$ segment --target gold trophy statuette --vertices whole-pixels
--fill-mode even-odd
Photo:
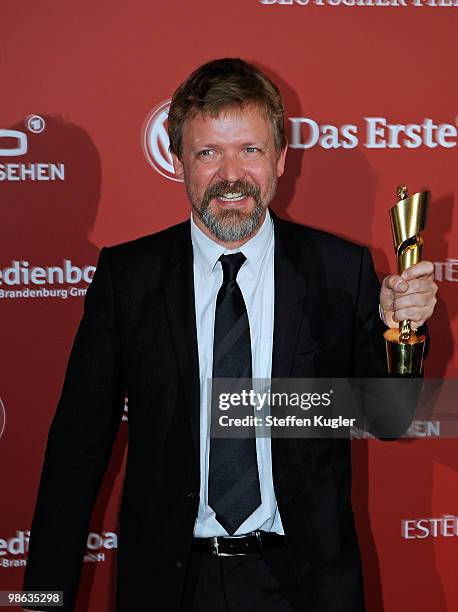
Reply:
[[[397,256],[398,272],[400,276],[404,271],[418,262],[422,259],[423,238],[422,233],[425,227],[428,209],[429,192],[425,191],[409,196],[406,185],[402,185],[397,188],[398,203],[389,210],[395,251]],[[418,376],[422,371],[423,356],[426,337],[413,331],[409,319],[399,323],[399,330],[394,328],[387,330],[384,334],[386,345],[388,371],[393,374],[404,376]]]

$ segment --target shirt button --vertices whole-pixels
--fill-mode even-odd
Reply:
[[[183,565],[183,562],[180,560],[179,559],[176,563],[176,567],[179,569],[181,569]]]
[[[197,495],[196,491],[194,490],[190,490],[187,495],[188,499],[195,499]]]

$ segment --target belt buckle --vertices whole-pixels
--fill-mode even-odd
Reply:
[[[211,539],[211,554],[217,557],[222,557],[237,556],[241,553],[227,553],[219,552],[219,546],[218,537],[214,535]]]
[[[214,536],[210,538],[211,542],[211,553],[213,556],[220,557],[243,556],[247,555],[249,553],[227,553],[219,552],[219,547],[218,536]],[[260,531],[256,530],[254,534],[258,543],[259,550],[262,550],[262,541]]]
[[[214,536],[210,538],[211,542],[210,541],[211,549],[211,554],[214,556],[222,556],[222,553],[219,553],[219,546],[218,537]]]
[[[239,553],[224,553],[219,551],[219,547],[218,536],[214,536],[210,538],[211,540],[211,551],[212,555],[218,557],[223,557],[238,556],[241,554]]]
[[[263,550],[263,543],[260,530],[255,530],[254,534],[255,534],[256,539],[258,547],[258,550],[261,551]]]

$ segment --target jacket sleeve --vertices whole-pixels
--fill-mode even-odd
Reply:
[[[415,378],[397,377],[388,373],[385,344],[383,333],[387,328],[379,316],[379,302],[380,284],[377,278],[371,255],[366,247],[362,251],[358,292],[354,323],[353,362],[354,366],[353,377],[354,391],[358,396],[361,413],[366,422],[366,429],[380,439],[396,439],[404,434],[414,418],[418,398],[422,385],[422,377]]]
[[[371,255],[367,247],[362,247],[361,252],[360,269],[355,314],[353,324],[353,370],[354,378],[373,377],[384,377],[388,375],[385,352],[385,344],[383,333],[386,327],[380,317],[378,308],[379,304],[380,284],[375,271]]]
[[[73,611],[85,551],[90,519],[100,485],[108,464],[123,412],[125,386],[121,375],[120,340],[116,322],[114,295],[109,262],[110,250],[104,247],[100,253],[96,271],[85,298],[84,313],[75,337],[66,372],[61,396],[50,428],[32,524],[23,590],[63,590],[64,600],[63,612]],[[40,606],[30,606],[36,610],[56,610]]]

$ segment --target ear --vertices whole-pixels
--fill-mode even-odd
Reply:
[[[184,170],[182,162],[180,160],[175,153],[171,153],[172,159],[172,161],[176,177],[182,180],[184,177]]]
[[[278,178],[282,176],[284,172],[285,162],[288,145],[286,145],[281,151],[278,157],[276,165],[277,172],[277,176]]]

